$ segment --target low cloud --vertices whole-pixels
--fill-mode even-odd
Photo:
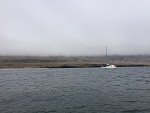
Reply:
[[[21,0],[15,0],[11,1],[1,0],[0,3],[0,26],[0,55],[28,55],[35,56],[33,55],[49,56],[55,55],[74,56],[81,56],[88,55],[92,56],[97,55],[104,55],[106,45],[108,48],[108,55],[121,55],[146,54],[150,54],[149,49],[150,51],[150,32],[150,13],[149,0],[130,0],[122,1],[118,0],[110,1],[88,0],[76,1],[65,0],[61,1],[56,0],[54,1],[40,0],[42,1],[28,0],[25,1]]]

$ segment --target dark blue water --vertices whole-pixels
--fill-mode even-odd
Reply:
[[[46,69],[1,69],[0,72],[0,113],[150,113],[150,67],[128,67],[124,68],[112,69],[90,68],[68,68]]]

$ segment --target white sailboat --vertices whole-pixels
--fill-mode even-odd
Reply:
[[[106,66],[102,66],[103,69],[116,69],[118,67],[113,64],[108,64],[108,62]],[[106,48],[106,59],[107,57],[107,46]]]
[[[101,68],[110,69],[116,69],[117,67],[115,65],[111,64],[112,65],[108,64],[105,66]]]

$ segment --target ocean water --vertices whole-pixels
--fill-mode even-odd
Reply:
[[[117,69],[86,68],[61,68],[39,69],[0,69],[0,113],[150,113],[150,67],[121,67]]]

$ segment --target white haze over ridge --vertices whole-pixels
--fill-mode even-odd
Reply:
[[[72,56],[85,55],[104,55],[106,45],[108,48],[108,54],[111,55],[118,54],[116,55],[150,54],[150,0],[1,0],[0,3],[0,55],[39,55],[43,56],[60,55]]]

